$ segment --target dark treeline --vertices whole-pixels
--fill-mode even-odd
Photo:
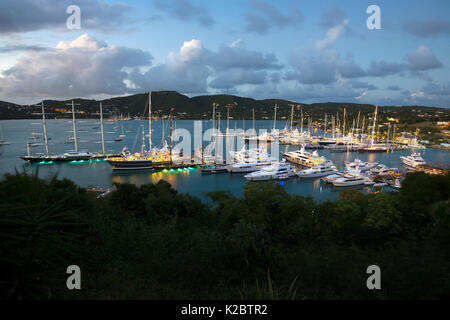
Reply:
[[[450,299],[450,176],[428,176],[424,174],[414,174],[407,177],[401,191],[366,195],[354,190],[342,192],[340,199],[332,202],[317,203],[312,198],[288,194],[278,183],[246,183],[242,199],[220,190],[208,194],[214,204],[206,204],[192,196],[178,193],[165,181],[139,187],[129,184],[121,184],[108,196],[100,198],[66,179],[40,179],[35,175],[17,174],[4,176],[0,184],[0,240],[1,280],[0,291],[4,299],[323,299]],[[66,267],[74,264],[81,267],[81,290],[66,290]],[[374,264],[381,267],[381,290],[368,290],[366,268]]]

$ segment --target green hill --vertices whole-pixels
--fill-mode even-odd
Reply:
[[[257,119],[273,119],[274,105],[278,104],[277,119],[290,119],[291,105],[295,105],[295,111],[294,120],[297,121],[300,117],[300,104],[302,107],[305,117],[312,116],[313,120],[323,120],[325,113],[342,116],[345,107],[348,116],[354,118],[358,112],[368,117],[373,113],[375,106],[368,104],[342,103],[332,102],[308,104],[280,99],[272,99],[258,100],[251,98],[228,95],[208,95],[189,97],[174,91],[158,91],[152,93],[152,111],[155,116],[168,115],[170,108],[174,109],[174,116],[179,119],[210,119],[212,114],[212,103],[218,104],[217,112],[220,112],[222,120],[226,118],[227,110],[226,105],[233,105],[230,109],[230,116],[234,119],[252,119],[253,108]],[[450,120],[450,109],[418,106],[384,106],[379,108],[381,118],[389,116],[399,118],[406,122],[415,123],[427,119],[433,121]],[[148,108],[148,93],[131,95],[101,100],[104,108],[105,117],[122,114],[126,116],[139,117],[147,116]],[[39,118],[40,106],[21,106],[6,102],[0,102],[0,119]],[[71,117],[71,100],[43,100],[49,118]],[[77,117],[98,117],[100,100],[73,98],[78,113]]]

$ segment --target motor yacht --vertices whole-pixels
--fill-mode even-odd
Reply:
[[[307,167],[311,167],[322,164],[323,163],[327,161],[328,160],[324,157],[318,155],[317,150],[311,153],[306,151],[304,147],[303,146],[300,150],[287,152],[282,154],[285,159],[290,162],[301,165]]]
[[[338,171],[337,169],[331,161],[327,161],[319,165],[314,166],[305,170],[302,170],[297,172],[297,176],[303,178],[310,178],[327,176],[333,174],[334,174]]]
[[[412,153],[411,155],[407,156],[400,156],[402,163],[410,167],[415,168],[419,166],[427,164],[426,163],[424,159],[423,159],[419,153]]]
[[[347,161],[345,161],[345,167],[348,168],[357,169],[361,171],[361,172],[369,170],[377,166],[379,164],[376,162],[366,162],[356,158],[353,162]]]
[[[252,172],[244,176],[247,180],[252,181],[260,181],[278,179],[284,179],[292,177],[296,175],[296,170],[295,166],[285,162],[280,162],[282,163],[275,164],[262,168],[260,171]]]
[[[347,173],[336,179],[332,180],[332,182],[333,186],[337,187],[354,186],[366,184],[367,182],[371,182],[372,180],[366,176],[361,174],[362,173]]]

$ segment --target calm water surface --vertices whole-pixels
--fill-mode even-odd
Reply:
[[[194,195],[205,199],[204,192],[219,190],[228,190],[238,196],[242,195],[242,187],[246,181],[242,174],[235,174],[201,175],[200,169],[180,172],[154,172],[146,170],[127,172],[113,172],[107,162],[74,164],[66,163],[50,165],[30,165],[18,157],[26,154],[26,141],[30,140],[30,135],[41,135],[37,142],[43,143],[42,124],[40,120],[6,120],[0,122],[4,137],[11,144],[0,146],[0,175],[17,170],[21,171],[34,172],[38,169],[40,177],[47,177],[56,174],[60,177],[66,177],[83,187],[93,186],[107,188],[116,182],[129,182],[139,185],[164,179],[180,192]],[[124,145],[132,151],[140,150],[142,125],[148,125],[146,121],[131,120],[120,122],[105,122],[104,127],[106,141],[105,146],[108,153],[120,152]],[[319,201],[337,198],[339,189],[324,185],[319,179],[300,179],[294,178],[280,183],[289,192],[312,197]],[[396,151],[389,153],[332,153],[322,149],[318,153],[333,161],[338,168],[342,168],[345,160],[353,160],[356,156],[362,160],[375,161],[391,167],[403,168],[399,156],[411,154],[408,150]],[[74,149],[74,144],[65,144],[66,138],[72,134],[72,122],[68,120],[47,120],[47,127],[50,153],[60,153],[69,151]],[[77,120],[77,127],[80,151],[101,152],[100,121],[93,119]],[[444,150],[426,149],[421,152],[426,161],[445,163],[450,161],[450,152]],[[153,145],[161,146],[163,133],[161,121],[153,121],[152,126],[153,130],[152,137]],[[193,132],[194,120],[180,120],[173,123],[177,129],[183,128]],[[248,129],[252,127],[252,121],[230,121],[230,128],[241,128]],[[260,120],[255,122],[256,129],[271,129],[274,121]],[[45,153],[44,144],[30,149],[32,154]],[[125,136],[122,141],[116,143],[112,140],[122,133],[122,123]],[[211,129],[211,121],[202,121],[203,130]],[[280,146],[280,151],[297,149],[297,147],[290,147]],[[276,126],[281,129],[285,127],[285,121],[279,121]],[[225,132],[226,121],[222,121],[221,126]],[[168,133],[167,122],[165,122],[165,137]],[[370,187],[360,187],[361,190],[370,191]]]

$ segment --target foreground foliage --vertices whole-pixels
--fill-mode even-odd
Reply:
[[[165,181],[139,187],[129,184],[121,184],[108,196],[100,199],[66,179],[40,179],[36,176],[18,173],[6,176],[0,183],[0,246],[1,274],[0,291],[4,299],[260,299],[450,299],[450,176],[408,175],[400,192],[364,195],[354,190],[344,191],[338,201],[317,203],[312,198],[288,194],[280,185],[273,183],[253,183],[244,185],[244,197],[238,198],[227,192],[220,191],[208,193],[214,205],[207,205],[197,198],[178,193]],[[373,264],[379,265],[382,271],[382,290],[369,291],[366,286],[366,267]],[[79,265],[82,271],[82,290],[66,290],[66,267],[73,264]]]

